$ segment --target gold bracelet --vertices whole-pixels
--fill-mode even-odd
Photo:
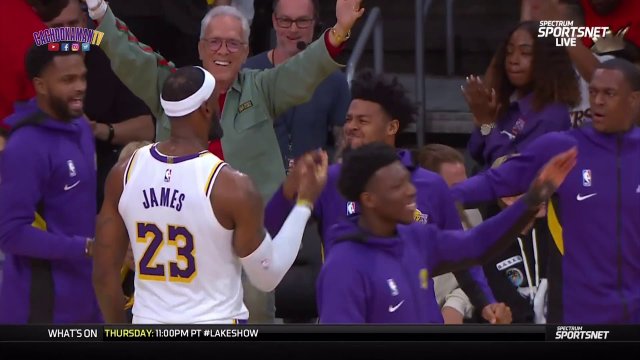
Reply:
[[[314,207],[314,206],[313,202],[303,199],[298,198],[296,202],[296,206],[303,206],[308,207],[312,212]]]
[[[336,26],[332,27],[330,31],[339,43],[342,43],[348,40],[351,36],[351,32],[349,29],[348,31],[346,35],[347,36],[340,35],[335,28],[335,27]]]

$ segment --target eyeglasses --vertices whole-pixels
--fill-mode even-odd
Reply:
[[[310,27],[314,20],[314,19],[310,18],[306,18],[292,19],[284,17],[276,17],[276,22],[279,27],[284,28],[290,28],[294,22],[296,24],[297,28],[301,29],[305,29]]]
[[[247,43],[232,39],[209,38],[207,39],[201,39],[206,42],[210,51],[217,52],[221,48],[223,43],[225,42],[227,50],[231,53],[239,52],[238,51]]]

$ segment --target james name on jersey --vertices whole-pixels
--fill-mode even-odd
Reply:
[[[155,207],[160,206],[165,207],[169,207],[177,211],[181,211],[186,195],[178,190],[166,187],[162,187],[158,190],[154,188],[145,189],[142,191],[144,198],[143,205],[145,209],[149,209],[151,207]],[[159,202],[157,194],[159,194],[160,201]]]

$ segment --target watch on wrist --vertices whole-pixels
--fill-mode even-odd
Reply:
[[[93,255],[93,244],[95,240],[94,238],[86,238],[85,249],[85,256],[90,257]]]
[[[483,136],[486,136],[490,134],[493,128],[495,128],[495,123],[492,123],[488,124],[482,124],[480,127],[480,131]]]

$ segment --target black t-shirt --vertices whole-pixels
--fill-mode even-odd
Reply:
[[[84,110],[89,119],[101,123],[109,123],[114,124],[135,117],[151,113],[142,100],[135,96],[119,79],[111,69],[110,60],[98,46],[91,46],[90,52],[85,53],[85,65],[87,69],[87,87],[84,106]],[[98,186],[98,210],[102,203],[104,188],[104,182],[109,171],[117,161],[121,147],[112,145],[102,141],[96,140],[96,148],[98,172],[97,176]]]

